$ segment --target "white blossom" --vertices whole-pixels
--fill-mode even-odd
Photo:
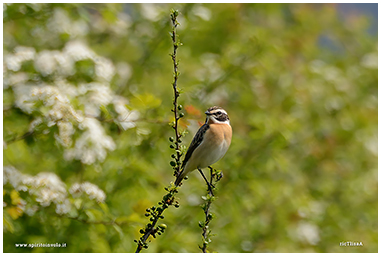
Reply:
[[[115,94],[109,83],[118,71],[120,80],[126,82],[132,73],[128,64],[118,65],[118,70],[114,65],[109,59],[98,56],[84,43],[79,40],[72,40],[67,43],[62,51],[54,50],[45,50],[35,54],[34,48],[20,47],[15,47],[15,54],[5,54],[5,64],[13,70],[17,70],[21,67],[11,67],[15,57],[17,63],[27,60],[33,60],[35,68],[42,76],[51,75],[54,81],[49,84],[37,80],[29,81],[30,74],[24,72],[12,73],[4,68],[4,86],[11,86],[15,96],[15,106],[19,108],[24,112],[29,114],[36,110],[42,115],[33,120],[28,131],[33,132],[37,126],[43,123],[50,127],[57,125],[58,133],[53,135],[57,142],[65,147],[64,156],[67,160],[77,159],[86,164],[92,164],[97,161],[103,161],[107,155],[107,151],[115,149],[115,144],[111,137],[107,136],[102,126],[96,118],[101,115],[101,107],[113,104],[118,115],[116,119],[124,130],[135,127],[134,121],[139,117],[139,113],[126,107],[128,100],[121,96]],[[88,59],[94,62],[95,72],[93,82],[74,85],[65,80],[67,76],[75,74],[75,62]],[[64,30],[67,22],[65,14],[58,9],[55,13],[55,22],[61,22]],[[73,135],[77,129],[84,130],[80,137],[73,142]],[[74,98],[79,101],[84,113],[71,102]],[[44,129],[42,133],[49,133],[49,129]],[[61,21],[56,20],[57,17],[62,17]],[[37,103],[42,101],[43,107]]]
[[[60,203],[61,204],[56,204],[56,210],[55,210],[57,214],[62,215],[68,213],[71,209],[71,204],[69,200],[67,199],[65,199],[64,202]]]
[[[51,74],[56,70],[57,66],[56,60],[55,60],[54,56],[54,52],[52,52],[48,50],[45,50],[38,53],[34,61],[34,66],[36,69],[38,71],[44,76],[50,75]]]
[[[312,245],[316,245],[320,240],[319,229],[316,225],[303,221],[299,223],[296,229],[296,231],[297,235],[300,240],[305,241]]]
[[[31,206],[26,208],[25,213],[30,216],[32,216],[38,211],[39,207],[36,205],[31,205]]]
[[[128,104],[127,98],[119,97],[118,96],[114,98],[113,102],[115,110],[118,114],[118,120],[123,129],[126,130],[134,127],[137,125],[133,122],[139,118],[139,112],[134,110],[131,111],[127,109],[126,104]]]
[[[72,135],[74,134],[75,130],[71,122],[63,121],[58,121],[57,124],[59,131],[59,135],[56,135],[56,140],[60,142],[64,147],[69,147],[72,143]]]
[[[16,72],[18,73],[10,74],[6,77],[4,77],[3,83],[4,89],[9,88],[7,87],[15,85],[19,84],[22,84],[28,81],[29,77],[27,73],[23,72]]]
[[[372,53],[369,53],[363,56],[360,64],[364,67],[371,69],[377,69],[378,67],[378,53],[376,52]]]
[[[12,166],[4,166],[3,171],[3,183],[4,185],[8,183],[10,183],[17,191],[17,189],[22,182],[22,179],[21,174],[17,169]]]
[[[123,83],[127,82],[130,77],[131,77],[132,73],[132,69],[130,65],[124,62],[118,62],[116,66],[116,71],[120,77],[121,83]]]
[[[31,96],[31,91],[34,87],[33,85],[29,84],[19,84],[21,85],[14,86],[12,87],[14,92],[15,98],[15,106],[22,110],[24,112],[29,114],[33,111],[35,103],[35,98]]]
[[[40,203],[41,206],[49,206],[53,202],[56,204],[61,203],[64,201],[67,195],[66,185],[62,182],[58,176],[54,173],[42,172],[35,176],[31,183],[32,188],[28,192],[36,196],[36,201]]]
[[[37,118],[30,123],[29,128],[29,132],[33,132],[37,126],[43,123],[43,121],[41,117],[39,117]]]
[[[153,21],[157,21],[159,18],[160,10],[158,9],[158,5],[153,3],[143,3],[141,4],[142,10],[142,14],[145,18],[150,20]]]
[[[79,197],[81,194],[82,193],[81,188],[81,184],[77,183],[76,183],[72,185],[69,190],[69,193],[72,194],[73,197]]]
[[[63,53],[67,55],[75,61],[78,61],[88,59],[94,59],[96,56],[96,54],[91,50],[82,42],[78,40],[74,40],[76,41],[71,41],[66,44],[64,48]]]
[[[35,49],[31,47],[17,46],[14,50],[14,54],[8,54],[4,56],[5,66],[10,70],[15,71],[19,71],[23,62],[26,61],[31,60],[34,58],[35,54]]]
[[[100,114],[100,107],[102,106],[106,106],[111,103],[112,100],[114,96],[114,94],[111,89],[107,84],[94,82],[93,83],[81,84],[78,89],[81,94],[86,94],[86,100],[84,100],[85,104],[85,114],[89,116],[99,116]]]
[[[83,120],[83,118],[80,113],[75,111],[73,107],[70,103],[70,101],[67,96],[60,91],[58,87],[46,85],[44,86],[33,87],[31,91],[31,96],[43,101],[44,105],[52,107],[45,115],[46,118],[54,124],[59,120],[64,119],[62,118],[69,119],[73,119],[79,122]]]
[[[211,11],[207,8],[203,6],[199,5],[195,5],[195,6],[192,10],[193,15],[195,15],[199,17],[205,21],[209,21],[211,18]]]
[[[106,156],[107,150],[111,150],[111,151],[115,149],[115,144],[111,137],[107,135],[104,130],[99,121],[93,118],[85,118],[83,122],[80,123],[79,128],[84,130],[83,134],[76,140],[74,148],[71,148],[65,151],[65,157],[67,160],[76,159],[81,160],[82,163],[87,164],[94,164],[97,160],[102,161],[104,160]]]
[[[34,176],[27,175],[20,172],[12,166],[4,166],[3,171],[3,184],[5,185],[9,183],[16,191],[27,191],[30,195],[34,196],[36,201],[41,207],[46,207],[52,204],[56,205],[56,214],[67,214],[71,209],[72,205],[68,197],[68,193],[66,185],[62,181],[56,174],[49,172],[42,172]],[[99,203],[103,203],[105,201],[106,195],[99,187],[89,182],[80,183],[76,183],[71,186],[69,190],[70,193],[74,198],[86,194],[90,200],[94,200]],[[38,205],[27,205],[26,201],[20,198],[20,202],[18,205],[22,211],[24,211],[31,216],[38,210]]]
[[[115,68],[113,64],[109,59],[101,57],[99,57],[95,59],[95,71],[96,75],[102,79],[103,79],[108,82],[111,81],[112,78],[115,74]]]
[[[53,173],[42,172],[35,176],[26,175],[21,173],[17,169],[12,166],[5,166],[3,169],[3,179],[4,185],[8,183],[12,185],[12,187],[18,191],[28,191],[32,195],[36,196],[36,201],[40,203],[41,206],[49,206],[53,202],[57,204],[62,202],[66,197],[67,193],[65,184],[61,181],[57,175]]]
[[[47,27],[51,32],[56,33],[67,33],[69,34],[71,27],[71,22],[69,17],[66,11],[60,8],[55,8],[54,11],[53,15],[51,16],[47,22]]]
[[[97,186],[89,182],[85,182],[81,184],[77,183],[73,184],[69,191],[72,195],[73,197],[77,197],[81,195],[83,194],[81,193],[86,193],[91,200],[95,200],[99,203],[103,203],[105,200],[106,196],[103,190],[102,190]]]
[[[127,13],[121,12],[117,14],[118,18],[114,23],[109,24],[111,31],[116,34],[122,36],[127,34],[128,33],[128,29],[131,25],[132,23],[131,18]]]
[[[50,33],[57,34],[64,34],[62,33],[68,34],[73,38],[80,36],[86,35],[87,34],[89,29],[88,28],[87,24],[84,20],[72,21],[69,16],[66,10],[59,8],[55,8],[53,14],[49,20],[48,19],[47,26],[48,30],[50,30]]]

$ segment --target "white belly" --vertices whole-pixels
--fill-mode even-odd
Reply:
[[[213,164],[219,160],[224,156],[228,149],[229,145],[224,141],[219,145],[216,145],[201,143],[199,147],[193,152],[192,156],[189,160],[188,163],[193,163],[191,164],[187,164],[185,168],[185,172],[187,173],[197,168],[204,168],[209,166]]]

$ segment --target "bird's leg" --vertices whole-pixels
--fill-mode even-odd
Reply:
[[[201,169],[198,168],[198,170],[204,179],[207,184],[208,188],[208,190],[213,197],[214,195],[212,189],[212,187],[215,187],[209,182],[208,182],[207,178],[206,178]]]

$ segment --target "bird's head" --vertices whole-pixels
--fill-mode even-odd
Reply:
[[[216,106],[212,106],[214,107],[210,107],[205,113],[207,117],[206,118],[206,123],[223,123],[230,124],[230,121],[227,113],[223,108]]]

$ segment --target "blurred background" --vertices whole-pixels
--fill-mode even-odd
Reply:
[[[3,184],[3,252],[135,252],[134,240],[140,237],[139,231],[149,220],[144,217],[145,209],[157,203],[165,193],[164,188],[173,180],[168,137],[172,136],[171,121],[173,67],[170,56],[172,46],[169,34],[171,27],[169,16],[171,7],[180,11],[178,32],[182,45],[178,51],[180,77],[178,84],[182,92],[179,101],[183,106],[185,117],[181,121],[181,131],[188,131],[183,144],[188,146],[194,134],[205,119],[204,111],[211,106],[219,105],[228,111],[233,129],[233,139],[228,154],[213,167],[223,171],[224,176],[217,186],[217,200],[213,202],[211,210],[215,217],[209,226],[214,235],[208,250],[222,253],[251,252],[377,252],[378,200],[377,151],[378,91],[377,4],[3,4]],[[167,210],[163,221],[168,227],[164,234],[151,242],[147,252],[198,252],[202,241],[198,222],[204,219],[201,196],[206,195],[206,187],[198,172],[193,172],[178,193],[180,208]],[[17,243],[66,243],[66,248],[17,248]],[[340,242],[362,242],[360,247],[342,247]]]

